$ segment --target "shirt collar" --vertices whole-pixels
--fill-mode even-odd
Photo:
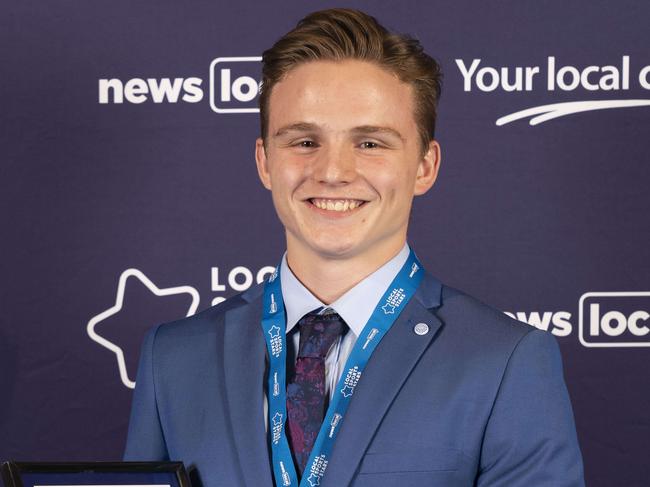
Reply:
[[[286,332],[289,333],[303,316],[314,309],[321,307],[328,307],[334,309],[343,319],[354,334],[358,337],[366,324],[380,299],[407,259],[410,251],[409,245],[405,243],[399,253],[328,306],[323,303],[308,290],[296,277],[287,264],[286,251],[283,256],[280,271],[282,293],[287,317]]]

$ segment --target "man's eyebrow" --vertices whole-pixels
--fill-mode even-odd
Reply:
[[[406,140],[399,131],[389,127],[366,125],[362,126],[355,127],[349,131],[354,134],[366,135],[377,134],[382,134],[391,135],[398,138],[405,143]],[[315,132],[321,130],[317,124],[306,122],[298,122],[286,125],[277,130],[273,137],[278,137],[292,131],[303,132]]]
[[[319,127],[315,124],[306,122],[298,122],[296,123],[288,124],[278,129],[274,135],[274,137],[278,137],[284,135],[289,132],[294,131],[307,132],[312,131],[318,131]]]
[[[406,140],[399,131],[389,127],[376,126],[368,125],[356,127],[350,131],[357,134],[367,135],[376,134],[382,134],[391,135],[398,138],[403,142],[406,142]]]

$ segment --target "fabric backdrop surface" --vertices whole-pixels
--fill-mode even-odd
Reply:
[[[256,112],[261,53],[308,12],[333,5],[323,2],[244,2],[98,1],[67,0],[60,2],[4,2],[0,7],[0,201],[2,259],[0,263],[0,459],[50,461],[119,460],[123,450],[140,343],[150,326],[194,313],[260,281],[280,261],[285,241],[268,193],[257,180],[253,151],[260,124]],[[373,15],[390,29],[414,35],[442,65],[445,77],[436,133],[444,154],[440,176],[431,193],[415,199],[409,241],[427,269],[439,279],[558,337],[585,463],[587,486],[650,486],[647,445],[650,434],[650,194],[650,3],[642,1],[460,2],[349,2]]]

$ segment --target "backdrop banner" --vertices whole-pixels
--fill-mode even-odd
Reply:
[[[141,340],[152,325],[192,314],[262,281],[284,252],[284,235],[269,194],[258,181],[253,144],[259,133],[258,97],[262,52],[310,11],[334,6],[325,2],[261,2],[84,1],[44,2],[28,0],[0,5],[0,201],[2,258],[0,262],[0,460],[41,461],[116,461],[122,456]],[[650,434],[650,136],[650,3],[641,1],[429,2],[404,1],[399,3],[351,1],[347,6],[363,9],[391,29],[415,36],[441,64],[445,76],[436,132],[443,154],[440,176],[431,192],[415,201],[408,240],[426,268],[445,283],[458,288],[528,324],[551,332],[559,342],[584,459],[587,485],[597,487],[649,485],[648,446]]]

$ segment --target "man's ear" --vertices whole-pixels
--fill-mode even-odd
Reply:
[[[258,174],[260,179],[262,183],[266,189],[271,190],[271,180],[268,168],[266,153],[263,140],[262,138],[257,138],[255,148],[255,156]]]
[[[419,162],[414,189],[414,195],[421,195],[427,192],[434,184],[438,174],[441,160],[441,153],[440,146],[436,140],[430,140],[427,151]]]

